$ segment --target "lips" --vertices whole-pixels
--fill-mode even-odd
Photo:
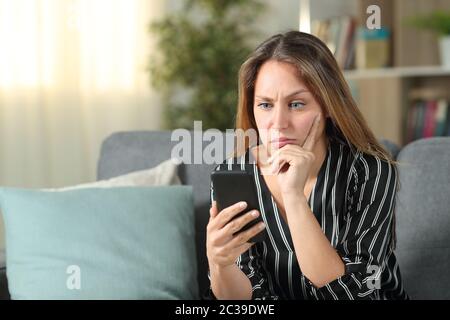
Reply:
[[[271,143],[274,147],[281,148],[288,144],[295,144],[296,140],[295,139],[279,138],[281,139],[276,139],[271,141]]]

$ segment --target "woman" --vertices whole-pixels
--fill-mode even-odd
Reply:
[[[398,180],[395,163],[371,132],[352,98],[350,91],[333,56],[324,43],[312,35],[293,31],[271,37],[260,45],[241,67],[239,78],[239,102],[236,120],[236,129],[256,129],[259,143],[256,147],[245,144],[244,152],[237,152],[215,170],[246,170],[254,175],[261,210],[249,212],[233,220],[234,216],[246,211],[245,204],[238,203],[218,213],[212,187],[210,217],[207,229],[207,252],[211,285],[205,298],[234,299],[409,299],[402,285],[400,271],[393,251],[395,247],[395,230],[394,207]],[[260,215],[264,222],[240,233],[241,228]],[[256,243],[246,242],[264,229],[267,234],[265,241]],[[250,164],[250,157],[256,160]]]

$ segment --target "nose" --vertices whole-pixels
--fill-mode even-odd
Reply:
[[[289,120],[289,116],[287,110],[285,110],[280,106],[276,106],[274,109],[272,121],[272,128],[275,129],[283,129],[287,128]]]

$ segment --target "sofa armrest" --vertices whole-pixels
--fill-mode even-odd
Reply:
[[[2,267],[0,267],[0,300],[9,300],[10,298],[7,281],[6,272],[6,268]]]

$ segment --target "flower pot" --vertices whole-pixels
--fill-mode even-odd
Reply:
[[[450,68],[450,35],[448,35],[440,38],[440,54],[441,64],[443,67],[447,67]]]

